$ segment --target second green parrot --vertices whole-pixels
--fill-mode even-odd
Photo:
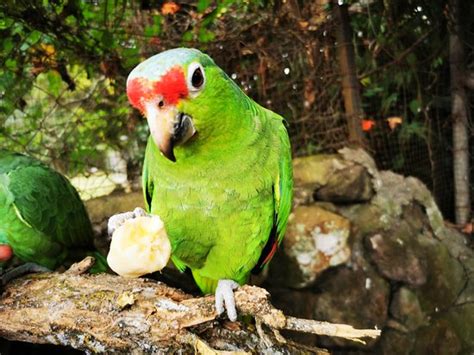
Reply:
[[[33,158],[21,154],[0,150],[0,269],[5,268],[15,257],[20,261],[32,266],[40,266],[50,270],[54,269],[66,261],[73,261],[78,260],[88,255],[93,255],[96,259],[95,272],[104,271],[108,268],[104,257],[94,250],[92,226],[85,208],[77,192],[65,177]],[[24,272],[33,270],[29,269]]]

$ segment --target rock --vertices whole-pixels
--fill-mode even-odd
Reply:
[[[423,328],[415,335],[416,342],[413,351],[414,354],[458,354],[461,352],[462,346],[461,340],[448,320],[444,318],[442,318]]]
[[[457,338],[460,340],[461,348],[461,353],[470,354],[474,353],[474,303],[471,303],[460,306],[453,307],[445,314],[441,314],[439,320],[434,318],[434,327],[444,319],[448,321],[450,325],[449,329],[450,329],[455,333]]]
[[[353,226],[354,233],[364,235],[368,234],[385,229],[385,224],[383,221],[383,211],[377,206],[373,204],[369,203],[361,203],[359,204],[338,206],[337,210],[341,215],[350,220]]]
[[[367,201],[371,199],[374,193],[369,173],[367,171],[363,166],[357,165],[348,165],[348,166],[332,174],[325,185],[315,191],[315,200],[346,203],[349,202],[358,202]]]
[[[406,287],[402,287],[393,295],[390,307],[390,314],[409,331],[413,331],[424,324],[428,324],[428,320],[422,310],[418,298],[414,292]]]
[[[347,147],[339,150],[338,153],[344,160],[360,165],[366,168],[367,172],[371,175],[373,184],[375,191],[378,191],[381,185],[380,176],[376,164],[374,160],[367,152],[360,148],[355,149],[347,148]]]
[[[312,189],[323,186],[326,184],[335,166],[342,166],[341,158],[334,154],[322,154],[320,155],[314,155],[305,157],[295,158],[293,161],[293,175],[296,186],[300,186]]]
[[[424,251],[418,242],[418,236],[412,232],[408,225],[401,220],[391,231],[384,233],[379,233],[366,237],[366,246],[369,252],[372,261],[376,264],[377,268],[383,276],[391,280],[400,281],[413,286],[421,286],[427,281],[427,267],[425,259]]]
[[[293,165],[296,190],[296,204],[308,204],[308,197],[314,193],[315,198],[322,201],[341,202],[349,202],[368,201],[374,195],[374,190],[372,186],[371,177],[364,166],[343,159],[337,155],[317,155],[294,159]]]
[[[412,333],[405,333],[398,330],[389,328],[383,331],[381,339],[371,353],[373,354],[390,355],[396,354],[397,355],[407,355],[412,354],[412,350],[416,339],[415,338]]]
[[[144,207],[144,199],[142,191],[134,191],[136,192],[126,193],[120,192],[97,198],[86,201],[85,204],[92,223],[97,223],[109,218],[112,215],[121,212],[132,211],[137,207]]]
[[[350,324],[355,327],[364,328],[372,328],[376,327],[380,329],[384,327],[387,321],[390,290],[389,284],[382,278],[368,265],[364,267],[350,268],[345,266],[341,266],[334,270],[328,270],[318,282],[317,287],[319,291],[314,298],[314,306],[313,319],[332,321],[338,323]],[[334,339],[326,339],[321,343],[330,347],[336,345],[354,346],[354,343],[350,344],[347,342]],[[369,343],[368,346],[372,345],[374,343]]]
[[[293,191],[293,205],[295,206],[304,205],[308,205],[314,202],[313,196],[313,192],[310,188],[306,188],[301,186],[295,185]]]
[[[426,260],[427,270],[428,270],[426,283],[420,287],[414,289],[420,302],[421,307],[424,312],[428,314],[441,312],[454,305],[460,293],[465,287],[467,280],[467,276],[461,263],[450,254],[449,250],[446,246],[433,236],[428,233],[419,238],[420,245],[423,247]]]
[[[301,288],[311,286],[319,275],[327,268],[345,263],[350,258],[350,250],[347,244],[350,232],[350,223],[346,218],[326,210],[318,206],[300,206],[295,208],[290,217],[288,228],[280,251],[270,265],[269,282],[294,288]]]

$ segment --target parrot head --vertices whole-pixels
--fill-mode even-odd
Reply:
[[[216,100],[217,97],[224,97],[231,81],[227,76],[213,61],[209,56],[196,49],[177,48],[165,51],[149,58],[133,69],[127,80],[127,93],[129,102],[145,116],[154,142],[164,156],[174,162],[176,161],[174,149],[178,146],[184,147],[191,142],[205,135],[217,128],[215,117],[219,109],[215,103],[223,100]]]

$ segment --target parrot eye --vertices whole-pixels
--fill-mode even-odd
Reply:
[[[191,82],[194,87],[197,88],[201,87],[204,81],[204,78],[201,69],[198,67],[194,72],[192,76]]]
[[[198,63],[192,63],[189,65],[188,72],[188,84],[189,90],[195,92],[200,90],[204,87],[205,81],[205,76],[203,67]]]

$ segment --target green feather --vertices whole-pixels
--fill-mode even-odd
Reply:
[[[214,292],[219,279],[232,279],[241,284],[246,282],[251,272],[260,262],[267,243],[280,242],[284,234],[291,206],[293,184],[290,145],[282,117],[260,106],[245,95],[240,89],[208,56],[196,51],[188,53],[184,48],[159,54],[170,56],[164,61],[171,67],[179,65],[186,74],[189,63],[199,61],[204,68],[206,77],[205,88],[195,97],[182,99],[177,106],[179,110],[191,116],[198,133],[196,137],[182,145],[175,147],[176,162],[172,162],[161,155],[153,140],[149,139],[146,151],[143,175],[144,194],[150,213],[159,215],[164,222],[172,244],[172,258],[179,269],[190,268],[196,282],[204,293]],[[186,55],[180,57],[178,51],[185,51]],[[165,72],[163,68],[156,69]]]
[[[84,206],[77,192],[65,177],[35,159],[26,156],[5,151],[0,151],[0,232],[5,242],[11,246],[16,257],[25,262],[33,262],[51,269],[55,268],[68,259],[77,259],[85,256],[88,250],[93,250],[93,233],[91,224]],[[103,260],[99,260],[98,264],[103,265],[97,269],[106,270]]]

